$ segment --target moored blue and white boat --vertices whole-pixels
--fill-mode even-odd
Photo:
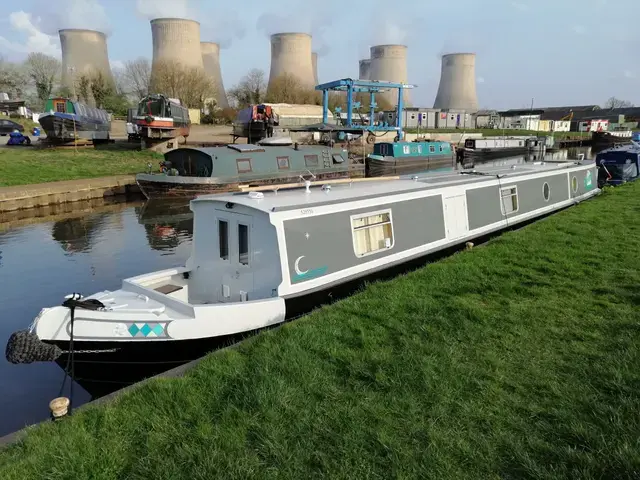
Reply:
[[[50,141],[67,142],[79,139],[98,141],[109,141],[111,123],[110,115],[104,110],[62,97],[55,97],[47,100],[45,107],[45,113],[40,114],[38,120]]]

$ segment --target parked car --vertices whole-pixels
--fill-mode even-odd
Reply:
[[[16,130],[20,132],[24,132],[24,127],[21,125],[11,120],[5,119],[0,119],[0,136],[5,136],[11,133]]]

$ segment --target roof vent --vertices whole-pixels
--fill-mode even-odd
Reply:
[[[256,191],[252,191],[248,193],[249,198],[256,199],[260,199],[264,198],[264,194],[262,192]]]
[[[304,185],[305,183],[306,193],[310,193],[310,191],[311,181],[307,180],[305,180]]]
[[[322,186],[322,190],[327,191],[327,192],[331,190],[331,185],[327,184],[326,184]]]

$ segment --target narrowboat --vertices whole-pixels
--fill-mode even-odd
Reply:
[[[69,142],[78,139],[89,140],[100,142],[108,141],[110,137],[111,119],[109,113],[102,109],[91,107],[83,103],[62,97],[52,97],[45,102],[44,113],[39,115],[38,121],[45,132],[48,141],[61,142]]]
[[[190,120],[188,108],[182,105],[178,99],[172,99],[160,94],[151,94],[142,99],[138,104],[137,112],[134,118],[135,123],[137,127],[138,134],[144,141],[170,139],[175,138],[179,136],[188,137],[190,132]]]
[[[194,215],[191,255],[183,266],[123,279],[120,290],[99,292],[86,297],[77,294],[67,297],[63,305],[42,309],[28,329],[13,333],[7,344],[6,357],[11,362],[55,361],[64,368],[73,348],[73,367],[77,377],[95,379],[130,377],[133,371],[144,366],[148,376],[197,358],[233,336],[258,331],[297,317],[329,300],[348,285],[357,285],[373,274],[391,270],[428,255],[524,222],[533,220],[592,197],[600,191],[596,184],[597,168],[594,163],[574,162],[547,164],[540,162],[532,165],[480,168],[472,171],[433,173],[399,179],[376,179],[329,184],[307,182],[305,187],[200,196],[189,203]]]
[[[473,157],[477,159],[485,159],[516,155],[536,150],[544,150],[546,142],[546,138],[540,138],[533,136],[511,137],[507,137],[495,136],[497,137],[475,138],[470,138],[465,140],[464,149],[464,157]]]
[[[194,197],[199,194],[216,193],[240,190],[242,186],[255,186],[275,184],[300,183],[306,176],[318,181],[329,179],[360,177],[364,176],[364,165],[357,163],[350,158],[346,150],[334,147],[291,144],[282,146],[282,136],[257,145],[251,144],[230,144],[222,147],[180,148],[167,152],[159,173],[141,173],[136,176],[136,181],[146,198]]]
[[[613,146],[617,144],[626,144],[632,141],[632,130],[614,130],[610,131],[592,131],[592,145],[595,147],[604,147]]]
[[[439,141],[427,141],[407,142],[402,141],[398,142],[386,142],[376,143],[372,154],[368,155],[365,160],[367,176],[377,176],[403,174],[445,168],[451,169],[455,167],[456,159],[455,154],[449,142]]]
[[[235,120],[232,124],[232,135],[234,144],[238,138],[248,138],[247,143],[257,142],[268,136],[268,124],[269,118],[273,119],[273,126],[279,126],[279,116],[275,113],[270,105],[259,104],[253,105],[239,111]]]
[[[606,185],[619,185],[637,179],[640,173],[640,145],[634,143],[632,144],[609,148],[597,153],[595,162],[598,167],[598,183],[599,187]]]

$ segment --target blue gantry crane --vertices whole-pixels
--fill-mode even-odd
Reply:
[[[376,132],[384,132],[397,131],[396,142],[404,138],[402,121],[404,108],[403,99],[403,89],[412,89],[415,85],[401,83],[345,78],[318,85],[314,89],[323,92],[323,122],[319,124],[296,128],[295,131],[311,131],[356,133],[363,134],[368,131],[367,143],[374,143]],[[395,125],[391,125],[384,121],[375,121],[375,94],[390,89],[398,89],[397,113],[395,117]],[[346,121],[341,125],[332,125],[328,123],[329,101],[329,95],[330,91],[346,92]],[[370,109],[368,122],[354,120],[354,108],[359,109],[359,102],[354,101],[355,93],[370,93]]]

